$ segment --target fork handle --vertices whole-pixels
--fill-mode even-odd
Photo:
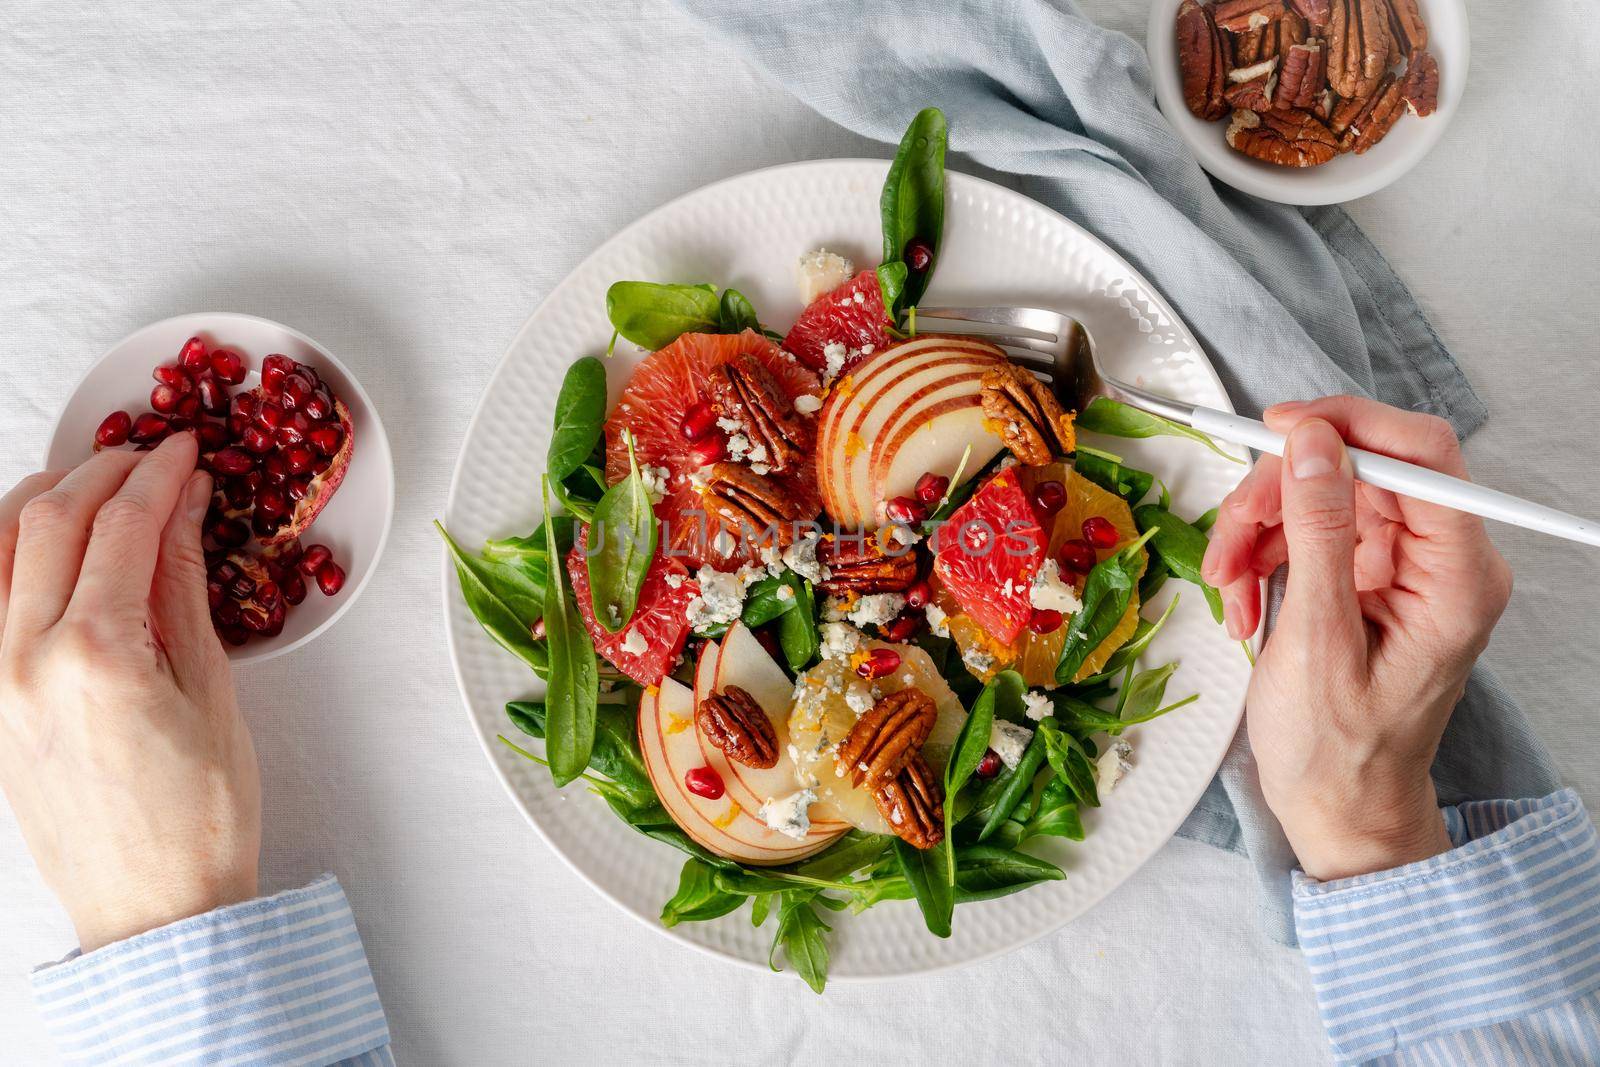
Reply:
[[[1420,466],[1356,448],[1348,448],[1356,479],[1410,497],[1589,545],[1600,546],[1600,524]],[[1281,457],[1285,447],[1285,436],[1254,419],[1196,406],[1189,421],[1194,428],[1211,435]]]

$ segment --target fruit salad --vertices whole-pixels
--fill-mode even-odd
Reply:
[[[1170,577],[1199,585],[1209,518],[1181,519],[1153,475],[1077,440],[1080,428],[1115,437],[1195,433],[1101,398],[1075,413],[988,340],[918,331],[914,313],[940,257],[944,203],[945,120],[932,108],[914,118],[883,189],[884,261],[863,269],[827,249],[798,250],[797,285],[810,302],[785,334],[769,328],[743,293],[710,285],[621,280],[606,295],[615,335],[645,352],[609,407],[607,363],[590,355],[571,365],[558,396],[542,489],[545,518],[537,530],[466,550],[442,528],[467,604],[488,634],[545,680],[545,698],[508,704],[509,722],[544,745],[541,753],[503,736],[510,748],[548,767],[557,786],[581,780],[628,825],[687,854],[678,891],[663,907],[663,924],[713,920],[749,904],[755,923],[774,923],[774,948],[819,992],[826,978],[828,913],[914,899],[932,936],[950,936],[957,904],[1013,893],[1065,875],[1028,846],[1046,838],[1084,839],[1083,809],[1100,806],[1135,762],[1127,731],[1197,699],[1166,695],[1176,664],[1146,665],[1142,657],[1173,611],[1145,611]]]
[[[94,433],[94,450],[126,446],[148,451],[172,433],[193,432],[199,443],[201,466],[213,475],[215,492],[202,529],[208,572],[207,590],[214,628],[227,643],[237,646],[282,633],[288,612],[304,601],[312,583],[327,597],[340,593],[347,575],[326,544],[303,545],[301,540],[342,483],[353,453],[354,434],[349,409],[312,367],[281,354],[270,354],[262,361],[258,385],[245,388],[248,368],[244,355],[224,347],[209,347],[201,337],[191,337],[182,346],[174,360],[154,367],[150,409],[134,416],[122,409],[108,414]]]

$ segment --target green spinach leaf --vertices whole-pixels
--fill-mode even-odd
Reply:
[[[954,903],[954,880],[949,871],[953,861],[950,855],[951,844],[948,836],[933,849],[921,850],[898,838],[893,841],[894,852],[900,870],[918,903],[928,930],[937,937],[948,938],[951,934]]]
[[[892,309],[897,307],[908,278],[908,268],[903,261],[896,260],[892,262],[885,262],[877,268],[876,273],[884,308],[892,314]]]
[[[991,899],[1013,893],[1042,882],[1062,879],[1066,876],[1059,867],[1047,861],[1005,848],[988,845],[971,845],[958,850],[957,898],[961,902]]]
[[[646,350],[655,351],[665,347],[685,333],[721,332],[721,302],[714,287],[707,285],[664,284],[636,281],[618,281],[609,288],[606,298],[607,315],[615,330],[623,337]]]
[[[1065,782],[1060,777],[1051,778],[1042,792],[1038,809],[1023,827],[1022,840],[1038,836],[1057,836],[1076,841],[1083,841],[1085,833],[1077,804]]]
[[[669,928],[684,922],[706,921],[728,914],[742,906],[746,899],[744,895],[727,892],[716,884],[714,868],[691,856],[682,869],[678,890],[665,904],[660,916],[661,924]]]
[[[1080,429],[1112,436],[1127,438],[1148,438],[1158,436],[1173,436],[1187,438],[1201,443],[1217,454],[1235,463],[1244,463],[1244,461],[1222,450],[1208,434],[1105,397],[1097,397],[1077,415],[1076,424]]]
[[[598,666],[594,647],[569,591],[561,568],[555,569],[558,580],[547,582],[544,599],[544,615],[550,666],[546,699],[546,750],[552,777],[559,787],[581,775],[588,764],[594,743],[598,684]],[[558,556],[554,524],[546,524],[547,552],[552,558]],[[548,514],[548,479],[546,475],[544,499]]]
[[[988,750],[997,708],[1002,691],[1015,695],[1020,706],[1020,694],[1026,690],[1026,685],[1017,671],[1001,671],[987,684],[972,705],[953,745],[944,773],[944,832],[947,885],[953,887],[955,880],[954,852],[950,845],[953,835],[957,796],[975,771]]]
[[[1135,505],[1147,495],[1154,482],[1153,474],[1133,468],[1081,447],[1074,458],[1075,471],[1102,488],[1123,498],[1131,505]]]
[[[1079,740],[1070,733],[1047,723],[1042,723],[1039,732],[1045,735],[1047,761],[1060,779],[1081,804],[1091,807],[1099,806],[1093,762]]]
[[[636,703],[624,704],[597,704],[595,738],[588,765],[589,769],[606,776],[628,791],[635,803],[641,806],[654,802],[657,797],[640,753],[637,735]],[[542,702],[517,701],[505,706],[508,717],[524,734],[541,739],[545,738],[546,705]]]
[[[1172,574],[1201,588],[1215,621],[1223,622],[1223,608],[1219,592],[1205,581],[1201,574],[1201,566],[1210,540],[1205,533],[1165,509],[1150,504],[1134,509],[1134,520],[1141,531],[1154,530],[1149,544],[1153,554]]]
[[[608,489],[597,506],[586,544],[591,596],[595,616],[603,628],[612,633],[622,630],[631,619],[636,608],[639,594],[657,550],[658,528],[650,496],[630,444],[630,474]]]
[[[1083,607],[1073,617],[1064,641],[1056,672],[1057,683],[1067,684],[1073,681],[1088,655],[1108,637],[1127,610],[1142,563],[1142,548],[1152,535],[1148,533],[1097,564],[1088,576],[1081,598]]]
[[[905,260],[907,243],[917,238],[927,243],[934,254],[925,271],[910,272],[895,304],[885,306],[894,319],[902,308],[918,303],[931,277],[942,240],[945,183],[944,162],[949,137],[945,117],[938,108],[927,108],[917,114],[904,134],[886,180],[880,200],[884,243],[882,261],[887,264]]]
[[[579,359],[568,368],[556,400],[554,422],[547,454],[547,474],[552,482],[560,483],[582,466],[594,450],[603,430],[607,392],[606,375],[603,363],[597,357],[587,356]]]
[[[1045,763],[1045,742],[1037,728],[1016,768],[1006,768],[989,783],[980,794],[970,818],[982,822],[976,839],[981,842],[993,836],[1011,816],[1023,799],[1028,796],[1038,771]]]
[[[436,520],[434,524],[444,539],[453,561],[466,605],[483,628],[500,645],[521,659],[543,677],[551,670],[546,643],[533,639],[532,626],[544,615],[547,584],[538,583],[522,568],[506,563],[476,557],[464,552],[442,525]]]
[[[779,643],[790,669],[797,673],[808,668],[819,652],[820,641],[816,618],[815,598],[811,583],[796,576],[791,572],[786,572],[785,578],[794,594],[795,607],[782,615],[779,624]]]
[[[754,308],[750,301],[739,290],[728,288],[723,291],[719,303],[719,333],[739,333],[746,329],[761,331],[761,326]]]

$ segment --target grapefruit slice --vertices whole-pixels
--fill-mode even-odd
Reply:
[[[821,373],[829,367],[825,349],[832,343],[842,344],[849,356],[843,366],[834,370],[841,374],[856,362],[889,343],[888,321],[875,269],[866,269],[839,287],[813,301],[801,314],[785,338],[782,346],[806,366]]]
[[[606,423],[606,479],[611,485],[628,475],[629,464],[625,433],[631,434],[640,467],[665,468],[665,494],[654,510],[663,523],[663,542],[692,566],[711,564],[721,569],[733,569],[742,563],[753,562],[754,553],[739,545],[732,554],[719,552],[710,545],[700,496],[689,476],[702,465],[692,454],[693,446],[679,428],[689,407],[710,399],[709,377],[712,370],[740,355],[748,355],[769,372],[789,398],[816,394],[820,388],[816,376],[780,351],[770,340],[750,329],[738,334],[687,334],[639,363]],[[814,467],[809,462],[795,474],[777,479],[785,490],[809,500],[816,498]]]
[[[598,653],[624,674],[642,685],[656,685],[673,667],[685,643],[689,628],[685,613],[688,602],[699,589],[690,579],[683,563],[658,552],[646,575],[633,616],[624,630],[614,633],[604,630],[594,615],[585,554],[588,528],[582,526],[566,559],[577,607]]]
[[[933,572],[940,586],[972,621],[998,646],[1011,646],[1031,619],[1030,585],[1045,555],[1046,539],[1014,467],[992,476],[969,500],[952,514],[948,523],[938,531]]]

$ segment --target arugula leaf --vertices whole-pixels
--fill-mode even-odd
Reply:
[[[597,357],[587,356],[575,361],[567,370],[556,400],[553,428],[547,453],[546,469],[551,481],[559,483],[573,473],[589,458],[601,436],[605,415],[607,388],[604,364]]]
[[[466,605],[483,628],[499,644],[525,662],[543,678],[549,673],[550,663],[546,643],[534,640],[531,627],[544,615],[547,583],[538,583],[522,569],[507,563],[484,559],[466,554],[439,521],[433,523],[444,539],[453,561]]]
[[[1093,450],[1080,447],[1074,459],[1074,470],[1092,482],[1126,500],[1131,506],[1135,505],[1147,495],[1154,482],[1154,475],[1125,465]]]
[[[1205,433],[1106,397],[1095,397],[1076,418],[1076,426],[1081,429],[1112,436],[1127,438],[1148,438],[1162,435],[1181,437],[1200,442],[1218,455],[1233,462],[1242,464],[1246,462],[1224,451]]]
[[[594,743],[598,681],[598,664],[592,642],[567,589],[563,568],[555,568],[556,579],[545,586],[544,617],[550,665],[546,703],[546,751],[553,780],[562,787],[580,775],[587,767]],[[558,555],[554,524],[546,524],[547,553],[553,558]],[[544,480],[544,502],[548,512],[548,475]]]
[[[656,552],[658,537],[657,521],[650,496],[630,443],[629,448],[630,474],[609,488],[598,504],[586,544],[591,597],[595,616],[603,628],[612,633],[622,630],[633,616],[641,589]]]
[[[1139,570],[1143,563],[1140,550],[1153,534],[1147,532],[1139,539],[1098,563],[1088,576],[1081,598],[1083,606],[1073,617],[1063,644],[1056,671],[1057,683],[1071,684],[1089,654],[1106,639],[1125,613],[1130,602]]]
[[[1215,621],[1223,622],[1223,607],[1219,592],[1205,581],[1201,574],[1201,567],[1209,542],[1205,533],[1163,508],[1146,504],[1133,510],[1135,522],[1141,531],[1154,531],[1149,543],[1152,553],[1172,574],[1201,588]]]
[[[754,927],[759,928],[766,922],[774,899],[777,895],[773,893],[764,893],[751,896],[751,922]]]
[[[949,135],[944,115],[937,107],[919,111],[906,130],[889,171],[880,200],[884,244],[882,260],[886,264],[904,260],[908,242],[919,237],[928,244],[934,255],[925,271],[908,273],[906,284],[893,305],[885,305],[892,319],[897,319],[899,310],[918,303],[931,277],[942,240],[944,208],[944,162]]]
[[[769,966],[777,970],[773,958],[780,947],[797,972],[815,992],[821,993],[825,987],[829,953],[824,933],[832,930],[815,912],[812,906],[813,892],[787,892],[782,895],[778,927],[772,951],[769,955]]]
[[[794,593],[795,607],[781,617],[779,624],[779,643],[790,669],[798,673],[808,667],[820,651],[820,639],[816,619],[815,598],[811,583],[788,572],[785,577]]]
[[[692,856],[685,863],[681,873],[678,890],[665,904],[660,916],[661,925],[671,928],[682,922],[706,921],[728,914],[742,906],[746,898],[743,894],[730,893],[718,887],[713,868]]]
[[[1093,763],[1078,738],[1045,720],[1038,731],[1045,736],[1046,754],[1047,760],[1057,776],[1082,804],[1092,807],[1099,806]]]
[[[921,910],[927,929],[937,937],[948,938],[951,934],[954,903],[954,879],[949,869],[953,862],[950,856],[950,841],[948,835],[937,847],[926,850],[918,849],[898,837],[893,840],[893,847],[897,864]]]
[[[1038,809],[1022,828],[1022,840],[1037,836],[1057,836],[1076,841],[1083,841],[1085,834],[1078,807],[1066,783],[1060,777],[1051,778],[1042,792]]]
[[[988,845],[973,845],[958,849],[958,899],[962,902],[991,899],[1019,891],[1040,882],[1063,879],[1066,875],[1059,867],[1047,861],[1005,848]]]
[[[739,333],[746,329],[761,331],[761,326],[752,303],[739,291],[729,287],[722,292],[718,308],[719,332],[726,333]]]

